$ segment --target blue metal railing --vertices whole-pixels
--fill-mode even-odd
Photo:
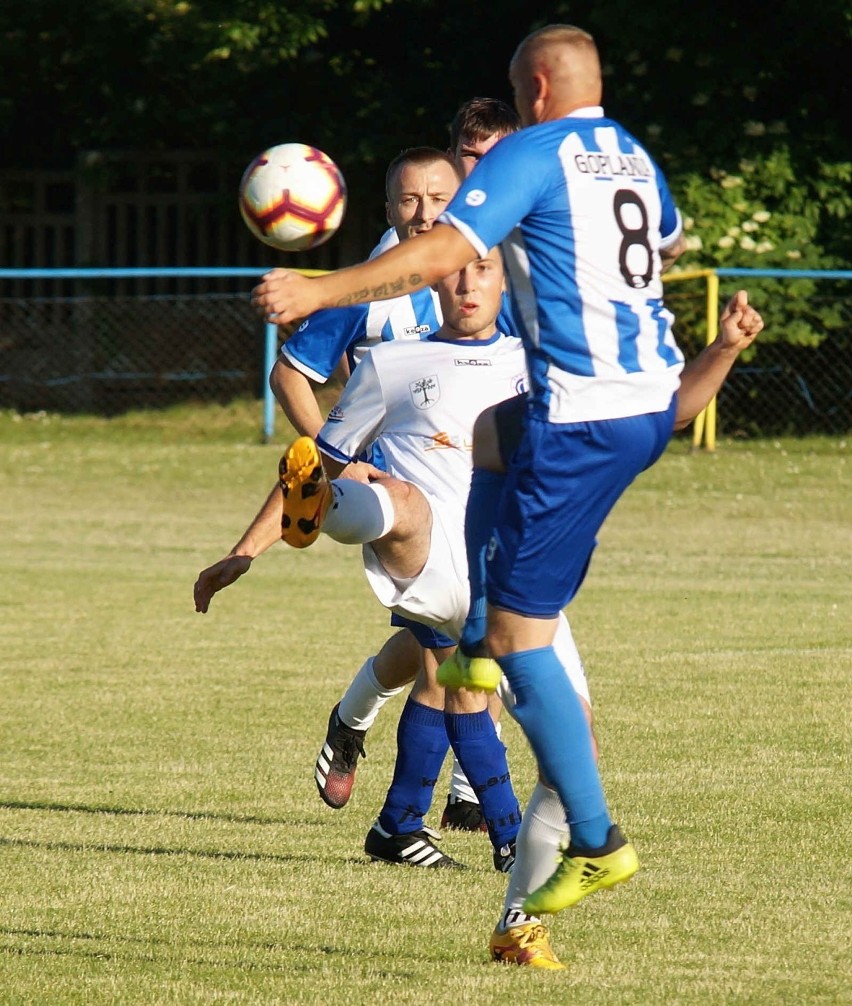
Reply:
[[[263,267],[124,267],[120,268],[0,268],[0,279],[125,279],[156,278],[260,278],[264,271]],[[852,279],[852,270],[772,269],[734,268],[716,268],[698,271],[705,274],[713,274],[717,277],[736,277],[775,278]],[[264,357],[263,362],[265,378],[263,385],[263,439],[268,442],[273,437],[275,428],[276,402],[268,383],[268,377],[278,355],[278,330],[275,324],[266,321],[264,328]],[[299,269],[305,275],[320,275],[322,270]]]

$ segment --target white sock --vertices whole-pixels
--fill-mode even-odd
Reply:
[[[366,730],[372,726],[382,706],[392,697],[402,691],[404,686],[391,689],[387,689],[378,682],[373,670],[374,657],[370,656],[364,663],[348,687],[340,703],[338,714],[342,722],[353,729]]]
[[[450,796],[456,800],[461,800],[473,804],[478,804],[479,802],[477,797],[469,783],[457,759],[454,754],[453,759],[452,773],[450,783]]]
[[[523,913],[522,906],[526,897],[544,883],[553,873],[558,861],[561,848],[568,838],[568,831],[563,807],[557,794],[539,781],[536,786],[523,813],[521,826],[516,839],[516,859],[509,878],[503,913],[498,928],[502,930],[536,919]]]
[[[395,518],[393,504],[387,490],[378,483],[365,484],[349,479],[339,479],[331,483],[334,500],[325,517],[322,527],[323,532],[338,542],[345,544],[362,544],[376,540],[389,532],[393,526]]]

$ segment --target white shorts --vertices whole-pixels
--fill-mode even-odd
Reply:
[[[429,553],[426,563],[421,573],[402,589],[383,567],[370,544],[363,545],[363,561],[368,582],[381,604],[396,613],[433,627],[454,639],[459,639],[469,605],[468,572],[464,539],[464,515],[460,508],[452,508],[423,493],[430,507],[432,515],[432,528]]]
[[[468,570],[464,537],[464,516],[461,510],[450,508],[424,493],[432,513],[432,528],[429,554],[422,572],[402,589],[383,567],[370,544],[363,545],[363,561],[368,582],[382,605],[401,615],[434,627],[454,639],[460,637],[469,606]],[[565,614],[560,613],[553,645],[569,680],[576,692],[590,703],[590,696],[584,668]],[[516,702],[504,676],[498,692],[510,714]]]

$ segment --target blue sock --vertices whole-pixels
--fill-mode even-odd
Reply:
[[[390,834],[408,834],[423,829],[423,819],[431,806],[434,788],[449,746],[443,712],[421,704],[409,698],[404,706],[397,729],[397,753],[393,779],[379,818],[380,825]]]
[[[470,589],[470,604],[469,613],[463,629],[460,642],[463,651],[469,652],[484,639],[486,632],[486,610],[485,581],[486,575],[485,556],[494,525],[502,488],[505,482],[506,475],[474,467],[465,516],[465,540],[468,562]]]
[[[490,714],[485,710],[477,713],[455,714],[445,713],[446,730],[451,744],[461,766],[480,803],[492,844],[498,850],[516,837],[521,821],[520,807],[512,786],[506,755],[506,749],[498,737]]]
[[[588,724],[581,705],[552,646],[511,654],[498,660],[516,697],[514,715],[523,728],[546,778],[557,791],[566,810],[572,846],[594,850],[605,845],[611,823],[593,754]]]

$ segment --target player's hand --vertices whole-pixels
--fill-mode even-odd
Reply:
[[[762,317],[757,310],[748,303],[748,296],[746,290],[740,290],[730,300],[723,311],[720,320],[720,340],[723,348],[738,354],[751,345],[764,326]]]
[[[196,612],[207,613],[213,595],[233,583],[250,569],[252,558],[246,555],[230,555],[200,572],[194,586],[194,598]]]
[[[357,461],[348,463],[335,478],[348,479],[364,483],[368,483],[389,477],[388,473],[381,470],[369,463],[360,461]]]
[[[266,319],[278,325],[282,325],[310,315],[321,306],[315,281],[292,270],[274,269],[263,276],[261,281],[252,291],[251,302],[256,312]]]

